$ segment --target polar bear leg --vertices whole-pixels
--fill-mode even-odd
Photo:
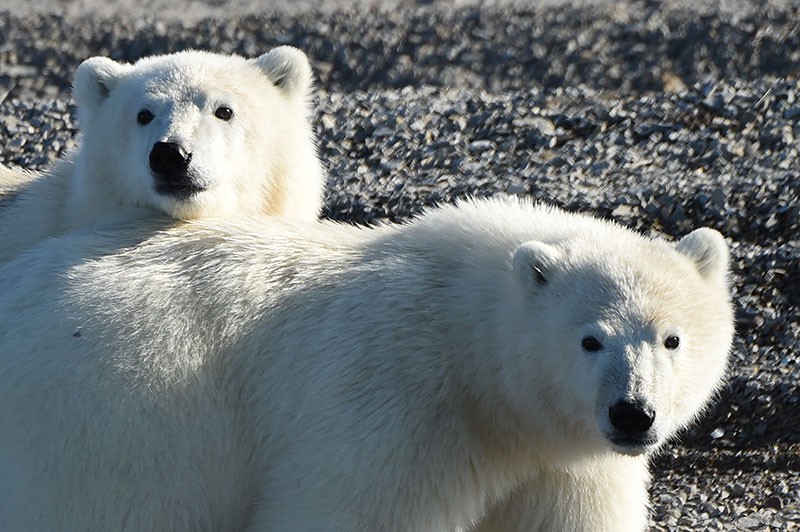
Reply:
[[[645,531],[648,520],[647,487],[650,479],[645,460],[638,458],[619,457],[611,464],[574,470],[548,471],[529,482],[488,512],[481,521],[471,532],[630,532]]]

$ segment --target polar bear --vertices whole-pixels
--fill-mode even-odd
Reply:
[[[179,220],[218,216],[267,214],[307,220],[316,219],[322,205],[323,175],[309,118],[312,75],[306,55],[293,47],[281,46],[253,60],[195,50],[144,58],[133,64],[119,63],[105,57],[93,57],[81,63],[75,76],[73,94],[77,104],[82,137],[76,150],[39,178],[19,187],[26,175],[3,168],[0,172],[0,190],[15,187],[14,202],[0,212],[0,226],[4,229],[0,260],[7,260],[38,240],[65,231],[87,227],[104,219],[124,217],[141,207]]]
[[[648,457],[697,416],[722,382],[733,332],[726,245],[719,232],[698,228],[674,244],[644,237],[612,223],[522,201],[480,200],[434,210],[405,225],[366,229],[326,222],[307,224],[274,218],[195,221],[170,227],[149,219],[48,240],[0,269],[0,520],[12,530],[66,531],[147,530],[402,532],[461,530],[503,522],[503,530],[644,531],[647,519]]]

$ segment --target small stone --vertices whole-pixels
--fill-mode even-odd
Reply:
[[[333,130],[335,127],[335,118],[328,114],[324,114],[321,118],[321,122],[324,129],[329,130]]]
[[[7,151],[13,152],[21,149],[27,142],[26,138],[21,135],[17,135],[10,140],[5,146]]]
[[[800,118],[800,107],[791,107],[793,108],[786,109],[783,114],[783,117],[788,120],[794,120]]]
[[[751,516],[746,516],[738,519],[736,522],[737,525],[746,529],[755,530],[760,529],[763,525],[761,521]]]
[[[773,496],[766,499],[762,505],[766,508],[770,508],[776,510],[781,510],[783,506],[782,501],[779,497]]]
[[[528,192],[528,188],[520,184],[510,184],[506,189],[506,193],[514,195],[520,195]]]
[[[714,505],[708,502],[702,502],[699,507],[701,511],[707,513],[709,517],[718,517],[721,513]]]
[[[663,85],[663,90],[666,92],[675,92],[677,93],[684,92],[688,89],[684,82],[678,75],[671,71],[666,71],[661,77]]]
[[[555,135],[556,131],[555,125],[549,120],[543,117],[535,116],[530,117],[526,116],[527,117],[520,118],[514,121],[514,125],[519,126],[527,126],[535,128],[540,133],[543,135],[550,136]]]
[[[659,495],[658,499],[658,503],[662,505],[666,505],[672,501],[672,496],[668,494],[664,493],[663,493]]]
[[[480,153],[486,151],[491,150],[494,146],[493,142],[489,140],[477,140],[472,142],[471,142],[468,148],[470,152],[476,153]]]
[[[0,124],[1,124],[10,131],[16,130],[19,124],[19,120],[17,117],[8,115],[10,116],[4,116],[0,118]]]
[[[634,212],[632,207],[628,205],[619,205],[615,207],[611,214],[614,217],[619,218],[630,217]]]

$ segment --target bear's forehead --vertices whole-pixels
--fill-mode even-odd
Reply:
[[[692,325],[687,323],[688,317],[694,315],[692,302],[687,299],[664,293],[655,294],[651,291],[652,287],[630,287],[620,290],[618,285],[615,289],[593,294],[583,298],[576,316],[576,325],[583,327],[590,326],[594,330],[599,330],[607,338],[616,338],[640,342],[656,342],[660,336],[667,332],[675,332],[687,330]]]
[[[155,69],[147,71],[137,72],[132,77],[134,81],[134,85],[138,84],[146,90],[161,90],[165,91],[190,88],[197,90],[221,86],[229,87],[233,84],[226,81],[225,77],[219,72],[211,70],[205,67],[195,67],[191,65],[176,65],[172,68],[159,70]]]
[[[685,260],[674,252],[662,254],[631,254],[619,249],[618,253],[577,258],[570,269],[572,273],[566,281],[574,286],[588,298],[611,308],[638,308],[643,312],[652,313],[654,309],[684,308],[690,301],[705,297],[710,287],[700,279],[698,272]]]
[[[251,87],[243,87],[220,78],[183,75],[177,72],[153,74],[139,77],[130,77],[115,90],[115,97],[123,101],[157,104],[159,102],[172,105],[180,102],[191,103],[199,107],[209,104],[222,104],[234,105],[238,103],[252,101],[254,96],[259,96],[266,91],[255,92]]]
[[[187,51],[169,55],[146,57],[134,63],[133,70],[137,72],[145,72],[151,74],[160,72],[179,71],[186,73],[197,72],[229,72],[233,74],[250,68],[246,59],[236,56],[223,56],[210,53],[194,51]]]
[[[607,245],[601,242],[591,246],[581,246],[568,254],[581,269],[595,270],[600,275],[612,283],[617,282],[634,286],[643,285],[659,286],[694,285],[700,280],[696,267],[689,258],[681,254],[666,243],[639,240],[634,242],[612,242]]]
[[[206,61],[193,59],[183,60],[179,58],[165,58],[160,61],[149,62],[142,64],[137,63],[128,76],[128,84],[131,89],[145,92],[175,94],[180,93],[194,93],[217,90],[231,92],[242,92],[242,86],[248,91],[261,90],[267,79],[244,61]]]

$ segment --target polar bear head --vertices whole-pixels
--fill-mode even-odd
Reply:
[[[95,57],[82,62],[75,77],[73,94],[77,104],[82,138],[75,161],[77,209],[96,212],[103,203],[110,208],[121,205],[152,207],[180,220],[236,213],[267,214],[309,219],[316,218],[321,205],[322,177],[309,118],[309,105],[312,77],[307,57],[295,48],[282,46],[254,59],[192,51],[144,58],[133,64],[117,62],[105,57]]]
[[[721,234],[709,229],[698,229],[674,244],[647,240],[619,229],[560,243],[528,242],[517,248],[512,259],[519,293],[524,295],[523,312],[528,329],[521,344],[515,347],[516,356],[539,352],[538,367],[520,372],[520,364],[510,364],[505,378],[517,410],[527,410],[534,425],[560,428],[561,437],[633,455],[652,451],[697,415],[722,382],[733,334],[733,317],[728,285],[728,249]],[[530,407],[531,389],[540,405],[543,397],[548,408]]]

